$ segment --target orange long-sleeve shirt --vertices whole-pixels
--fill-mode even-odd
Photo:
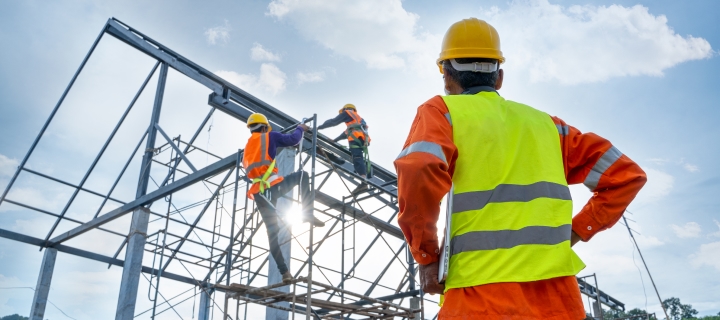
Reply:
[[[415,260],[423,265],[435,262],[440,257],[436,226],[440,209],[438,204],[451,187],[458,151],[454,141],[449,110],[440,96],[435,96],[419,107],[403,150],[420,141],[435,143],[441,147],[444,159],[427,152],[405,152],[394,162],[398,177],[399,225],[405,236]],[[564,168],[568,184],[584,183],[594,194],[585,206],[573,219],[572,228],[585,242],[599,232],[613,226],[621,217],[624,211],[645,183],[646,176],[639,166],[619,151],[608,141],[593,133],[583,133],[555,117],[551,117],[557,127],[562,150]],[[581,319],[585,316],[576,277],[560,277],[547,280],[523,283],[497,283],[466,288],[452,289],[445,293],[445,301],[440,316],[444,319],[458,319],[480,317],[487,319],[554,319]]]

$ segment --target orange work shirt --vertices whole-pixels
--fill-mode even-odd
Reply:
[[[439,261],[439,247],[436,227],[440,209],[438,205],[450,189],[459,151],[453,141],[453,134],[449,110],[440,96],[435,96],[419,107],[403,149],[418,141],[432,142],[441,146],[445,160],[429,153],[413,152],[396,159],[394,163],[398,176],[398,196],[399,208],[398,223],[404,234],[414,258],[420,264],[424,265]],[[585,183],[593,192],[593,196],[579,213],[573,218],[572,229],[586,242],[597,233],[613,226],[621,217],[626,208],[646,182],[646,175],[638,165],[624,154],[611,163],[601,160],[607,151],[618,152],[609,141],[593,133],[583,133],[556,117],[551,117],[557,127],[561,145],[564,170],[568,184]],[[537,319],[566,320],[577,320],[586,318],[577,281],[573,275],[539,281],[519,283],[496,283],[448,290],[438,319],[483,319],[532,320]]]

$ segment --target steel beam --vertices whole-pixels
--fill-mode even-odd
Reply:
[[[107,29],[107,24],[97,37],[73,76],[71,80],[50,114],[48,118],[33,142],[33,143],[23,159],[0,197],[0,205],[3,201],[30,157],[51,122],[80,74],[84,68],[87,62],[92,54],[105,33]]]
[[[185,235],[181,237],[180,241],[173,251],[166,263],[162,266],[162,270],[166,269],[175,257],[186,241],[206,212],[210,205],[215,199],[218,195],[222,187],[230,176],[232,172],[237,170],[230,170],[223,179],[212,195],[208,200],[202,210],[198,215],[192,225],[190,225]],[[240,157],[239,153],[235,153],[236,157]],[[237,162],[237,159],[234,160]]]
[[[99,161],[107,149],[110,143],[121,126],[124,122],[127,116],[134,106],[136,102],[142,93],[155,72],[160,63],[158,61],[150,72],[133,98],[123,114],[118,121],[113,130],[98,153],[75,190],[58,217],[45,238],[46,242],[52,235],[63,218],[88,179]],[[96,195],[103,196],[101,195],[96,193]]]
[[[132,320],[134,316],[140,276],[150,214],[149,205],[147,207],[138,207],[134,209],[127,242],[125,261],[123,268],[115,319],[120,320]],[[157,134],[157,126],[159,122],[168,70],[167,64],[163,63],[159,75],[154,104],[149,126],[145,152],[142,159],[140,173],[136,195],[136,199],[146,196],[150,177],[152,160],[155,150],[155,142]]]
[[[253,112],[260,112],[267,116],[270,122],[274,123],[283,128],[290,126],[299,122],[293,118],[211,72],[156,41],[116,19],[110,18],[106,25],[107,33],[146,54],[166,64],[181,73],[205,86],[216,94],[210,97],[209,105],[217,108],[231,116],[243,121]],[[331,139],[318,133],[318,145],[342,156],[347,160],[351,160],[350,152]],[[375,176],[385,184],[390,181],[392,188],[397,189],[396,175],[386,169],[371,162]]]
[[[377,229],[404,241],[405,239],[401,229],[391,224],[351,206],[343,203],[340,201],[320,191],[316,191],[314,200],[320,203],[335,210],[343,212],[343,206],[346,213],[352,216],[356,219],[364,223],[377,228]]]
[[[44,314],[48,299],[50,287],[57,255],[57,250],[52,248],[47,248],[44,253],[44,254],[36,287],[30,314],[30,320],[44,320]]]
[[[193,172],[193,173],[198,171],[195,167],[189,160],[183,152],[179,148],[172,140],[162,129],[159,125],[160,124],[155,124],[155,127],[161,135],[165,138],[167,142],[175,151],[179,156]]]
[[[124,261],[122,260],[79,249],[61,244],[59,244],[52,248],[64,253],[99,262],[122,267],[124,266]],[[3,238],[28,244],[40,247],[44,246],[45,241],[42,239],[32,237],[22,234],[13,232],[8,230],[0,229],[0,238]],[[199,281],[188,277],[172,273],[165,271],[160,275],[164,278],[171,279],[176,281],[193,285],[210,285],[206,282]],[[157,276],[160,274],[159,270],[143,266],[141,272]]]
[[[165,186],[143,196],[84,224],[59,235],[50,240],[50,246],[54,246],[58,244],[73,238],[116,219],[121,217],[138,207],[149,204],[172,193],[177,192],[198,182],[216,175],[228,169],[232,168],[236,160],[237,154],[233,154],[208,166]]]

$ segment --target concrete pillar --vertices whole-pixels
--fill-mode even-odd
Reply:
[[[210,320],[211,309],[212,305],[212,298],[213,290],[209,288],[205,288],[201,287],[202,292],[200,294],[200,301],[198,313],[198,320]]]
[[[29,320],[43,320],[49,294],[50,287],[57,255],[57,250],[53,248],[46,248],[44,254],[35,291],[32,305]]]
[[[279,149],[275,159],[278,170],[280,175],[286,175],[295,172],[295,158],[296,152],[294,148],[284,148]],[[286,228],[281,228],[279,234],[279,242],[284,243],[281,247],[282,254],[285,259],[285,263],[290,267],[291,242],[291,229],[289,226]],[[270,256],[268,276],[268,285],[275,284],[282,281],[282,276],[278,270],[274,258]],[[287,320],[289,317],[289,312],[272,308],[266,306],[266,320]],[[276,207],[280,216],[283,217],[289,212],[292,207],[292,201],[287,199],[279,198]],[[285,286],[274,290],[286,293],[290,291],[290,286]],[[282,302],[277,304],[286,307],[290,307],[288,302]],[[292,196],[291,192],[289,195]]]

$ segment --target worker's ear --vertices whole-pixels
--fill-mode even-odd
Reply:
[[[498,70],[498,77],[496,81],[495,88],[495,90],[497,90],[501,89],[503,82],[504,75],[504,71],[505,70],[502,69]]]
[[[445,91],[446,95],[453,95],[460,94],[464,91],[463,90],[459,83],[452,78],[447,76],[448,75],[443,74],[444,86]]]

